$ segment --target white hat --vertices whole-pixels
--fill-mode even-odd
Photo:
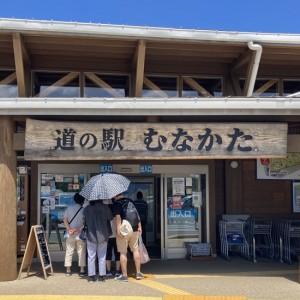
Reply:
[[[120,229],[120,233],[124,236],[126,236],[130,237],[132,235],[133,231],[131,224],[126,220],[124,219],[122,222]]]

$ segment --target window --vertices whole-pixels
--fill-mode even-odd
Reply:
[[[284,93],[283,96],[285,96],[297,93],[299,92],[300,94],[300,80],[284,80],[283,83],[283,89]],[[300,98],[300,95],[299,96]]]
[[[256,97],[274,97],[279,96],[279,79],[260,79],[256,80],[253,92],[253,96]],[[240,84],[242,89],[244,88],[245,80],[240,80]]]
[[[216,78],[204,78],[190,77],[184,76],[183,79],[183,84],[182,97],[222,97],[222,79]]]
[[[106,75],[90,73],[85,73],[85,80],[84,97],[128,97],[129,95],[130,78],[126,75]]]
[[[66,72],[62,73],[46,72],[35,72],[33,75],[33,97],[66,97],[64,98],[72,97],[80,97],[79,76],[80,72]]]
[[[178,92],[177,77],[167,77],[151,76],[147,76],[144,78],[144,82],[142,96],[145,97],[178,97]]]
[[[14,97],[18,97],[18,88],[16,78],[16,73],[13,71],[1,71],[0,74],[0,98],[7,98]]]

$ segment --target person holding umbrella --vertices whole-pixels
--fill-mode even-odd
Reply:
[[[96,280],[96,270],[95,266],[96,260],[96,255],[98,258],[99,282],[102,283],[106,280],[104,278],[106,275],[106,260],[107,244],[109,237],[112,233],[110,222],[113,218],[111,210],[107,205],[103,203],[103,200],[90,200],[90,205],[85,208],[83,212],[84,219],[85,225],[87,228],[87,242],[88,264],[88,282],[93,284]]]
[[[130,182],[127,178],[121,175],[112,173],[104,173],[91,177],[80,193],[84,197],[90,202],[90,205],[85,208],[83,213],[85,221],[85,225],[87,226],[87,241],[88,263],[88,282],[93,284],[96,280],[96,271],[95,267],[96,255],[98,256],[99,272],[99,282],[101,283],[105,281],[104,277],[106,274],[106,260],[107,244],[109,237],[112,233],[110,222],[113,218],[112,212],[108,205],[113,197],[127,190],[129,186]]]

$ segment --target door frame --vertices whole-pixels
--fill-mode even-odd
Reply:
[[[154,199],[157,186],[156,188],[156,176],[153,174],[149,174],[151,175],[143,176],[133,175],[127,176],[131,182],[138,183],[151,183],[153,186],[153,197]],[[152,218],[152,222],[153,222],[152,226],[153,232],[151,237],[155,244],[155,239],[157,232],[158,234],[156,227],[156,219],[157,205],[156,201],[153,205],[153,211],[151,212],[150,213],[153,213]],[[151,234],[147,233],[147,241],[149,242],[148,238],[150,235]],[[148,224],[149,222],[149,218],[150,214],[149,214],[149,208],[148,211]],[[130,198],[134,201],[136,199],[132,198]],[[160,201],[160,199],[155,200],[158,201]]]
[[[201,180],[201,175],[206,175],[206,182],[205,186],[206,192],[205,196],[206,198],[206,208],[205,212],[206,216],[205,225],[207,241],[205,242],[210,243],[210,230],[209,199],[209,190],[208,169],[207,165],[207,170],[200,168],[189,168],[188,172],[183,172],[187,170],[179,168],[181,172],[167,173],[163,174],[162,179],[164,188],[161,200],[163,204],[163,217],[164,223],[162,228],[163,236],[163,245],[165,245],[163,252],[163,258],[167,259],[170,258],[184,258],[186,255],[186,249],[182,247],[177,247],[168,248],[168,233],[167,229],[168,225],[167,214],[167,201],[164,199],[167,199],[167,178],[174,177],[187,177],[191,174],[199,175],[199,180]],[[199,229],[198,236],[200,240],[202,236],[202,229],[200,225],[198,231]],[[201,215],[199,210],[199,219],[200,221]]]
[[[167,164],[169,165],[161,164],[152,164],[152,173],[146,175],[151,176],[160,176],[160,199],[161,203],[160,207],[161,223],[161,232],[163,233],[161,236],[161,259],[168,259],[166,237],[165,238],[166,230],[166,219],[165,215],[166,213],[164,201],[165,197],[165,181],[166,175],[171,176],[175,174],[206,174],[206,203],[207,201],[206,214],[207,218],[206,220],[207,242],[210,243],[210,229],[209,222],[210,218],[209,211],[209,203],[210,199],[209,194],[209,165],[207,164],[192,165],[186,164],[175,165]],[[73,164],[55,163],[38,163],[38,180],[37,185],[38,213],[37,220],[40,221],[41,216],[40,197],[41,173],[86,173],[99,173],[100,171],[99,164],[77,163]],[[113,171],[129,177],[140,176],[146,176],[140,173],[140,165],[138,160],[136,164],[113,164]],[[168,257],[171,258],[183,258],[183,248],[181,252],[176,254],[175,257]]]

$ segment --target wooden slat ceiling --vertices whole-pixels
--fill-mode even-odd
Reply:
[[[56,36],[28,34],[21,34],[23,42],[30,60],[31,69],[42,70],[88,71],[103,72],[131,72],[138,41],[132,38],[107,38],[60,36]],[[213,70],[223,75],[234,65],[238,66],[237,74],[245,74],[248,64],[240,63],[244,58],[248,59],[252,51],[248,49],[247,44],[243,43],[188,41],[171,41],[167,40],[145,40],[145,72],[173,73],[203,73],[210,74]],[[290,45],[262,44],[263,50],[258,75],[263,76],[264,69],[268,74],[272,68],[277,70],[281,76],[288,74],[287,67],[292,68],[295,75],[300,77],[300,45]],[[15,69],[13,41],[12,34],[0,33],[0,69]]]

